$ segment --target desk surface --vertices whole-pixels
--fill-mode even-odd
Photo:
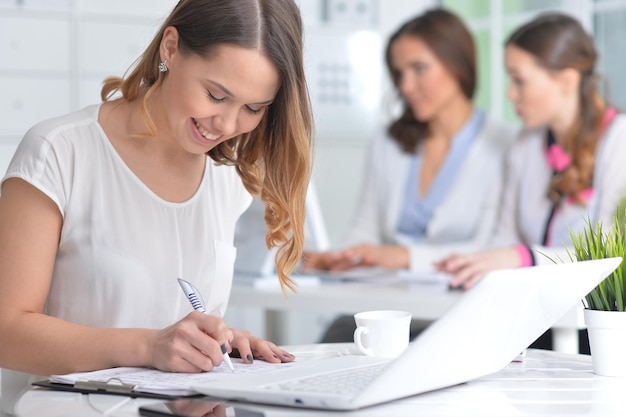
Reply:
[[[238,306],[257,307],[282,311],[304,311],[317,312],[321,311],[334,313],[353,314],[359,311],[381,309],[392,309],[410,311],[416,318],[431,320],[439,318],[460,299],[463,291],[449,291],[440,285],[415,284],[403,283],[386,284],[368,283],[350,281],[344,282],[324,280],[317,285],[304,285],[298,287],[297,293],[291,293],[285,298],[277,285],[273,286],[258,288],[251,285],[241,285],[235,279],[231,294],[229,304]]]
[[[410,311],[415,319],[426,320],[436,320],[448,311],[463,296],[463,290],[447,290],[447,286],[439,284],[425,284],[405,282],[389,284],[367,283],[350,281],[346,282],[336,282],[324,280],[318,285],[300,286],[297,293],[290,293],[286,299],[278,287],[258,288],[248,285],[241,285],[235,279],[229,302],[231,306],[254,307],[274,311],[300,311],[351,314],[366,310],[389,309]],[[574,332],[566,337],[575,337],[573,349],[561,350],[568,352],[577,352],[577,331],[573,331],[584,327],[583,307],[581,302],[564,315],[553,327]]]
[[[414,319],[423,320],[436,320],[447,312],[464,295],[462,290],[448,290],[446,285],[439,283],[399,282],[388,284],[371,282],[322,280],[318,285],[299,286],[297,294],[290,293],[286,299],[277,285],[273,286],[257,288],[251,285],[243,285],[235,279],[229,302],[233,306],[261,308],[268,312],[304,311],[326,313],[353,314],[361,311],[383,309],[403,310],[411,312]],[[578,337],[578,329],[584,328],[583,306],[580,302],[561,318],[553,327],[553,336],[554,350],[567,353],[577,353],[579,344]],[[274,318],[270,315],[266,319],[269,325],[266,332],[274,340],[283,340],[271,330],[275,327],[283,328],[270,324]]]
[[[524,362],[511,364],[499,372],[464,384],[352,412],[329,412],[265,406],[254,406],[267,417],[314,417],[319,416],[370,417],[411,417],[419,415],[438,416],[586,416],[609,417],[624,415],[623,397],[626,390],[626,378],[612,378],[596,376],[592,373],[591,358],[586,356],[535,350],[529,350]],[[137,409],[140,405],[156,401],[105,395],[89,395],[33,389],[24,395],[17,405],[17,414],[22,417],[119,416],[138,416]],[[329,344],[287,347],[300,357],[305,359],[353,348],[351,344]]]

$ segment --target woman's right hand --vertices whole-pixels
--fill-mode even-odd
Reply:
[[[226,324],[220,317],[196,312],[191,312],[184,318],[172,325],[157,332],[150,342],[149,351],[150,365],[163,371],[191,373],[208,371],[221,364],[223,360],[223,350],[230,352],[233,334]]]
[[[442,272],[453,274],[450,284],[452,288],[462,287],[464,289],[469,289],[484,277],[488,273],[495,270],[521,267],[521,260],[518,251],[513,247],[487,250],[471,254],[460,255],[456,254],[451,255],[446,258],[439,261],[434,264],[435,268]]]

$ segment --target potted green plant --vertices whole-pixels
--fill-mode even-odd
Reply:
[[[584,300],[585,308],[584,313],[585,323],[588,330],[594,373],[607,376],[626,376],[626,262],[622,261],[615,271],[589,293]],[[624,234],[624,215],[616,215],[614,224],[606,230],[600,222],[593,224],[588,218],[586,227],[581,231],[569,233],[573,248],[569,256],[578,261],[615,257],[624,257],[626,250],[626,238]],[[626,213],[620,209],[617,213]]]

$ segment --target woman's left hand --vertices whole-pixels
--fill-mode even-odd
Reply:
[[[454,274],[450,284],[452,288],[461,287],[467,289],[473,286],[489,272],[500,269],[516,268],[521,266],[520,256],[515,248],[503,248],[479,252],[468,255],[452,255],[442,260],[435,263],[435,267],[440,271]]]
[[[295,356],[284,350],[278,347],[273,343],[253,335],[249,331],[245,331],[234,329],[230,329],[233,333],[234,337],[232,341],[232,347],[237,349],[244,363],[252,364],[254,359],[260,359],[272,363],[291,362],[295,360]]]

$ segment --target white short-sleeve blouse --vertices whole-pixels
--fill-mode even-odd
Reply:
[[[63,217],[62,231],[46,308],[46,314],[73,322],[96,327],[129,327],[162,328],[175,322],[192,310],[176,279],[182,277],[196,286],[204,297],[207,311],[221,315],[225,312],[231,287],[236,250],[233,246],[235,223],[252,199],[233,166],[216,165],[208,156],[203,178],[197,191],[189,200],[179,203],[167,202],[151,191],[127,166],[106,136],[98,121],[99,105],[93,105],[71,114],[39,123],[29,130],[20,144],[3,180],[14,177],[21,178],[39,189],[55,203]],[[5,372],[2,382],[4,388],[9,382],[10,376]]]

